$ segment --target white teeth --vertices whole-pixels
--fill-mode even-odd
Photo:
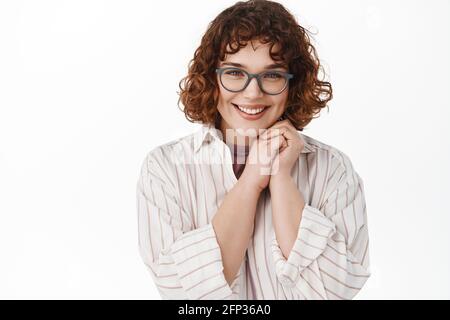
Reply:
[[[253,109],[249,109],[241,107],[237,105],[238,108],[242,111],[248,114],[254,115],[255,114],[259,113],[265,109],[263,106],[263,108]]]

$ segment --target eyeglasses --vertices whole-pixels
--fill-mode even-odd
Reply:
[[[252,78],[256,78],[258,85],[262,92],[271,95],[277,95],[284,91],[288,85],[290,79],[293,79],[294,75],[286,72],[271,70],[256,74],[249,73],[239,68],[231,67],[225,68],[217,68],[216,71],[219,75],[220,82],[225,89],[231,92],[239,92],[245,90]]]

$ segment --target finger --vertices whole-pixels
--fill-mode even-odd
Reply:
[[[284,130],[282,135],[285,139],[286,143],[286,145],[281,148],[280,152],[284,150],[286,148],[291,146],[298,147],[301,151],[304,147],[305,143],[303,139],[299,133],[295,128],[293,129],[286,128],[286,130]]]
[[[270,129],[264,129],[264,131],[260,134],[258,135],[258,139],[267,139],[268,136],[270,132]]]
[[[275,135],[277,134],[277,130],[273,130],[269,128],[270,129],[266,129],[263,134],[260,135],[260,139],[269,139]]]
[[[286,120],[278,121],[269,128],[276,128],[282,126],[292,126],[293,128],[292,122],[288,119],[284,119]]]
[[[277,135],[279,136],[274,137],[271,139],[266,141],[267,146],[268,150],[272,153],[270,153],[271,157],[277,155],[273,153],[278,153],[283,147],[287,145],[286,139],[281,135]]]
[[[263,137],[262,135],[262,140],[268,140],[273,138],[274,137],[278,136],[283,135],[284,132],[288,130],[287,128],[283,127],[278,127],[280,128],[269,129],[265,135]]]
[[[283,136],[281,137],[283,137],[281,145],[279,151],[280,153],[286,149],[289,145],[288,140]]]
[[[275,128],[270,128],[273,130],[275,130],[279,132],[289,140],[293,139],[297,136],[299,136],[297,129],[291,125],[287,125],[286,123],[284,124],[280,125]]]
[[[275,130],[290,129],[290,127],[286,124],[280,124],[269,128],[268,130]]]
[[[292,140],[298,137],[299,137],[299,135],[297,131],[295,129],[293,130],[290,128],[285,128],[285,130],[283,130],[283,136],[288,140]]]
[[[286,139],[283,139],[281,146],[281,147],[280,151],[285,149],[288,145],[288,143]]]
[[[263,141],[265,142],[259,144],[257,150],[258,155],[257,157],[259,162],[267,165],[272,162],[279,152],[279,148],[281,143],[277,143],[274,139],[273,141]]]

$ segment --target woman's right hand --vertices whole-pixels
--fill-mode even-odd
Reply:
[[[251,145],[249,153],[246,162],[244,170],[239,180],[247,185],[251,188],[254,188],[260,192],[266,188],[270,181],[272,170],[277,167],[274,161],[281,147],[285,146],[286,142],[279,129],[269,129],[266,130],[255,139]]]

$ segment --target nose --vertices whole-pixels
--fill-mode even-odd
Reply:
[[[261,90],[258,84],[258,82],[256,78],[252,78],[243,92],[245,97],[249,98],[253,98],[262,96],[264,94]]]

